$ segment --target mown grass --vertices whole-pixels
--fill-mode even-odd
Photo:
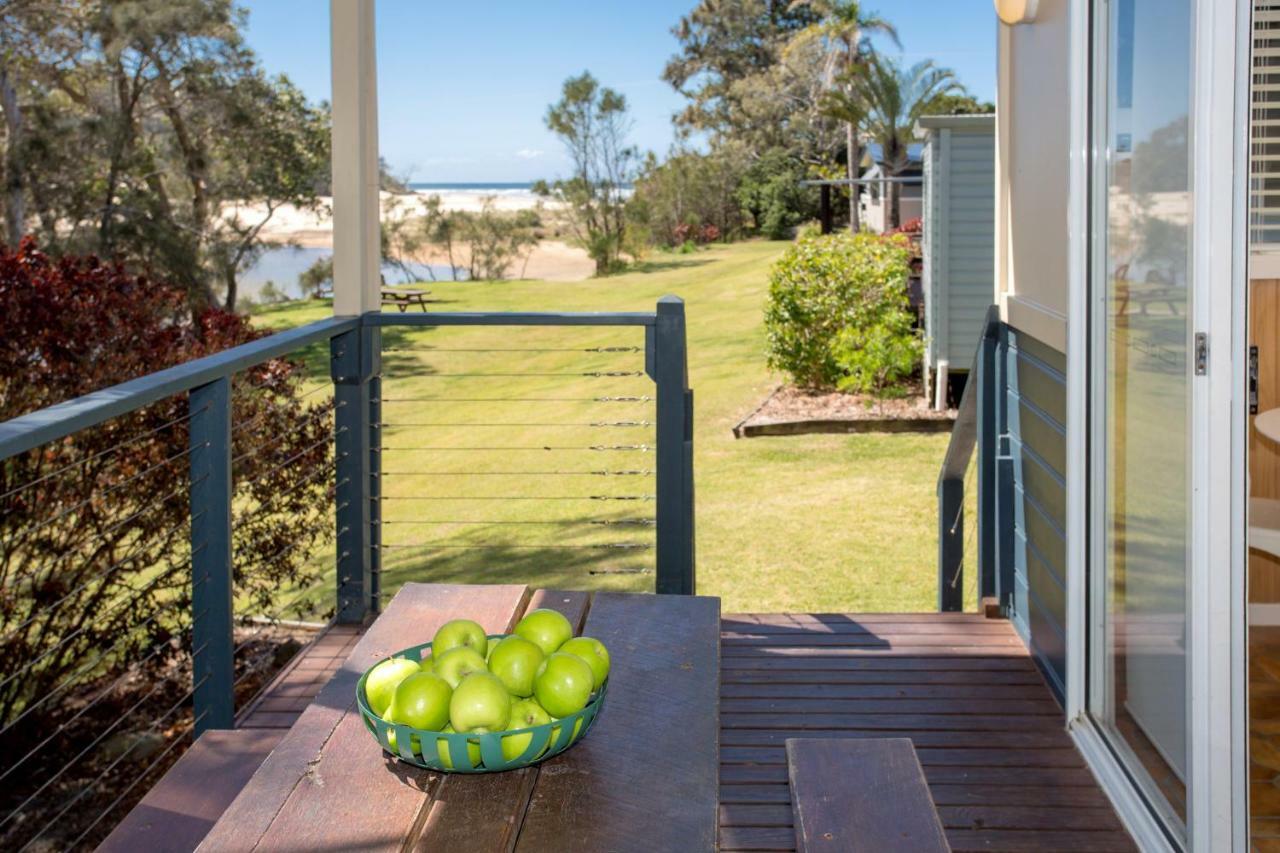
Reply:
[[[785,244],[756,242],[714,248],[691,256],[663,257],[618,277],[580,282],[428,283],[439,310],[647,310],[663,293],[686,299],[691,385],[694,389],[698,592],[722,597],[724,611],[861,611],[930,610],[936,606],[936,478],[948,438],[944,435],[805,436],[735,440],[730,429],[780,381],[764,367],[762,313],[769,268]],[[515,471],[651,470],[653,455],[627,451],[459,450],[464,447],[582,447],[652,442],[651,427],[588,427],[588,423],[652,419],[647,405],[521,401],[652,394],[648,379],[531,375],[642,369],[637,353],[581,352],[595,347],[643,345],[639,330],[513,329],[478,327],[386,332],[383,395],[385,420],[384,542],[401,547],[384,551],[384,592],[407,580],[510,581],[575,588],[652,589],[652,574],[612,574],[653,564],[651,551],[599,551],[589,546],[610,542],[652,543],[651,528],[593,525],[589,521],[652,517],[651,503],[589,500],[590,495],[628,496],[652,493],[652,480],[637,476],[508,476]],[[265,327],[284,328],[326,317],[330,305],[313,301],[263,308],[256,318]],[[574,352],[511,352],[560,347]],[[578,426],[514,426],[552,423]]]

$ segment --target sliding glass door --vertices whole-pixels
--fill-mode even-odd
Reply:
[[[1133,783],[1176,836],[1185,833],[1188,797],[1188,583],[1190,575],[1191,385],[1194,345],[1192,317],[1192,151],[1189,135],[1191,118],[1194,0],[1110,0],[1094,7],[1094,150],[1091,300],[1091,509],[1089,711]]]

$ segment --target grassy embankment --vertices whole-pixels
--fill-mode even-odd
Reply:
[[[730,429],[780,381],[764,368],[762,314],[769,267],[784,245],[755,242],[716,248],[690,256],[662,256],[638,270],[613,278],[580,282],[428,283],[440,310],[646,310],[663,294],[673,293],[687,300],[691,384],[695,392],[698,592],[722,597],[724,611],[847,611],[932,610],[936,601],[935,481],[947,440],[945,435],[808,436],[735,440]],[[545,447],[583,447],[651,442],[651,428],[590,426],[653,417],[649,405],[561,401],[653,393],[647,379],[565,377],[586,371],[640,370],[640,354],[581,352],[593,347],[642,345],[638,331],[476,328],[387,332],[384,389],[384,403],[386,492],[384,542],[399,547],[386,551],[384,589],[412,579],[469,582],[515,581],[572,588],[651,589],[652,574],[598,574],[652,564],[652,551],[627,552],[578,547],[609,542],[653,542],[649,528],[591,525],[590,520],[652,517],[652,503],[586,500],[586,496],[652,494],[648,477],[565,475],[510,476],[516,471],[650,470],[654,456],[637,452],[540,450]],[[326,316],[328,303],[304,302],[262,309],[257,320],[272,329],[293,326]],[[463,450],[517,446],[534,450]],[[527,352],[534,348],[562,348],[575,351]]]

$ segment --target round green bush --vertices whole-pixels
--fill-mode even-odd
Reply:
[[[912,373],[919,350],[918,334],[911,328],[907,290],[910,254],[907,239],[863,233],[803,237],[790,247],[772,270],[765,314],[768,366],[787,373],[795,384],[805,388],[881,392]]]

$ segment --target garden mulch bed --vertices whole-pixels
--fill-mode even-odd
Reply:
[[[808,391],[789,386],[779,386],[754,411],[735,426],[733,431],[736,438],[828,433],[891,432],[949,432],[954,422],[957,410],[934,411],[918,387],[905,397],[881,400],[865,395]]]

